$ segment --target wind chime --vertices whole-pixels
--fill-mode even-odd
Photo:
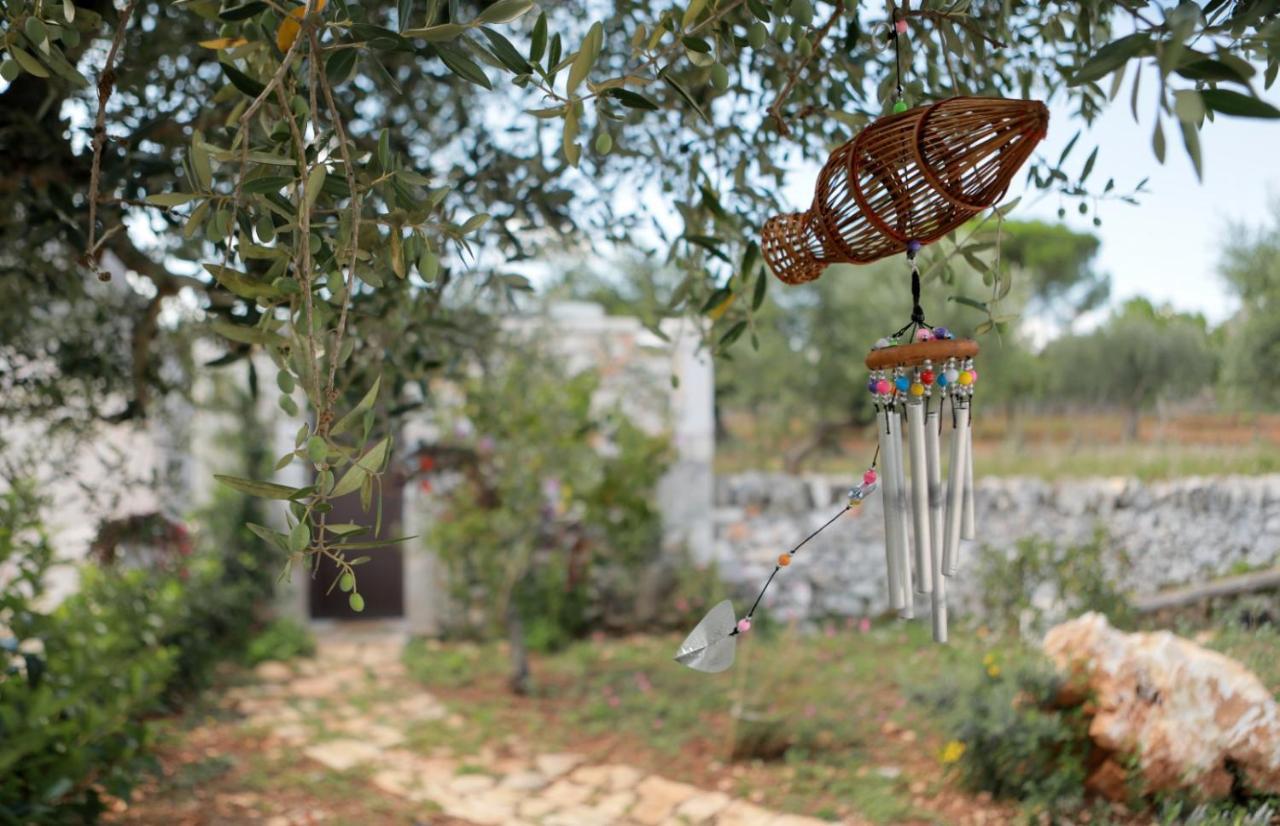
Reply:
[[[878,447],[874,459],[837,514],[781,556],[745,616],[737,620],[730,600],[717,603],[682,643],[674,659],[698,671],[719,672],[732,666],[738,636],[750,630],[754,614],[772,581],[803,546],[878,489],[882,491],[889,604],[902,618],[914,618],[916,595],[929,595],[934,640],[947,642],[946,580],[959,572],[961,540],[975,538],[971,406],[978,375],[974,362],[980,348],[974,340],[957,338],[946,328],[928,325],[921,304],[917,253],[997,202],[1047,130],[1048,110],[1042,102],[957,96],[910,110],[903,99],[900,41],[907,23],[899,18],[890,30],[897,53],[897,93],[893,111],[832,152],[818,177],[813,203],[806,212],[776,216],[764,224],[761,247],[774,276],[791,285],[813,281],[832,263],[864,264],[905,251],[911,275],[912,307],[910,320],[894,333],[878,340],[867,356],[868,386],[877,412]],[[950,421],[946,489],[942,485],[941,442],[944,422]]]

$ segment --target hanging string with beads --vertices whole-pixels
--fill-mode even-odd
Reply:
[[[841,516],[860,505],[867,495],[874,491],[877,485],[878,476],[875,466],[879,456],[878,446],[871,465],[863,474],[862,483],[849,491],[847,504],[826,522],[811,533],[790,549],[779,556],[773,570],[758,593],[749,611],[737,624],[729,636],[735,636],[750,630],[753,616],[763,597],[776,576],[782,569],[790,565],[793,557],[801,548],[838,520]]]

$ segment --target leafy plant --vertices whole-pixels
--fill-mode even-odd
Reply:
[[[281,618],[273,621],[250,639],[246,647],[244,656],[247,663],[252,666],[267,661],[285,661],[301,657],[308,657],[315,653],[315,642],[309,631],[303,626],[292,620]]]
[[[1113,625],[1124,627],[1131,622],[1131,610],[1126,596],[1115,584],[1127,562],[1125,553],[1111,545],[1100,528],[1089,542],[1068,546],[1035,536],[1020,539],[1011,553],[989,546],[983,546],[976,561],[979,608],[984,622],[998,629],[1015,630],[1034,636],[1044,633],[1051,624],[1086,611],[1097,611],[1106,615]]]
[[[451,486],[441,486],[441,511],[427,542],[447,562],[462,616],[478,616],[482,631],[505,627],[515,646],[522,641],[539,650],[557,649],[593,627],[625,625],[630,602],[635,598],[639,573],[658,556],[661,546],[660,525],[652,490],[665,466],[666,440],[646,435],[618,411],[601,414],[592,409],[598,378],[589,371],[567,376],[557,364],[532,351],[507,359],[465,387],[465,402],[445,431],[463,435],[448,443],[423,449],[455,457],[459,472]]]
[[[967,787],[1024,802],[1032,809],[1061,813],[1082,803],[1090,743],[1087,720],[1079,708],[1056,708],[1060,680],[1045,661],[1033,658],[1006,665],[993,653],[986,658],[981,667],[949,676],[926,692],[926,700],[940,711],[949,740],[941,755],[942,762],[954,765]]]

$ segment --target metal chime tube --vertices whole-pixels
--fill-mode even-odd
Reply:
[[[975,493],[974,486],[972,423],[971,414],[965,429],[965,442],[966,467],[961,526],[961,538],[965,540],[973,540],[976,536],[975,525],[976,521],[974,497]]]
[[[930,536],[931,540],[930,568],[932,575],[932,621],[933,637],[936,642],[947,643],[947,609],[944,578],[942,574],[943,512],[939,428],[941,419],[940,414],[943,400],[940,396],[937,408],[928,408],[925,420],[925,447],[928,483]]]
[[[945,576],[954,576],[958,570],[963,501],[963,490],[966,474],[966,446],[965,431],[968,426],[969,407],[966,400],[954,391],[951,397],[954,423],[951,439],[951,449],[948,473],[947,507],[945,517],[945,539],[942,571]]]
[[[878,428],[879,438],[879,453],[882,470],[881,499],[884,513],[886,566],[890,607],[896,610],[902,609],[900,579],[896,548],[897,542],[896,535],[899,529],[899,522],[896,511],[897,503],[896,476],[893,471],[892,432],[896,415],[886,406],[881,409],[880,423]]]
[[[911,480],[911,508],[914,532],[913,539],[916,579],[916,592],[923,594],[930,593],[932,589],[932,564],[930,518],[928,489],[929,483],[926,462],[925,423],[925,405],[923,397],[916,397],[907,404],[907,434]]]
[[[898,500],[897,513],[899,524],[898,534],[900,538],[897,550],[903,606],[899,613],[900,617],[910,619],[914,617],[913,573],[910,546],[909,490],[906,480],[905,472],[906,454],[903,447],[902,434],[904,429],[903,412],[899,410],[892,441],[894,445],[897,496]]]

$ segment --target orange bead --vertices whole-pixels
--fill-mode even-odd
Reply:
[[[778,565],[781,567],[785,567],[789,565],[791,561],[791,554],[787,553],[781,554],[778,559]]]

